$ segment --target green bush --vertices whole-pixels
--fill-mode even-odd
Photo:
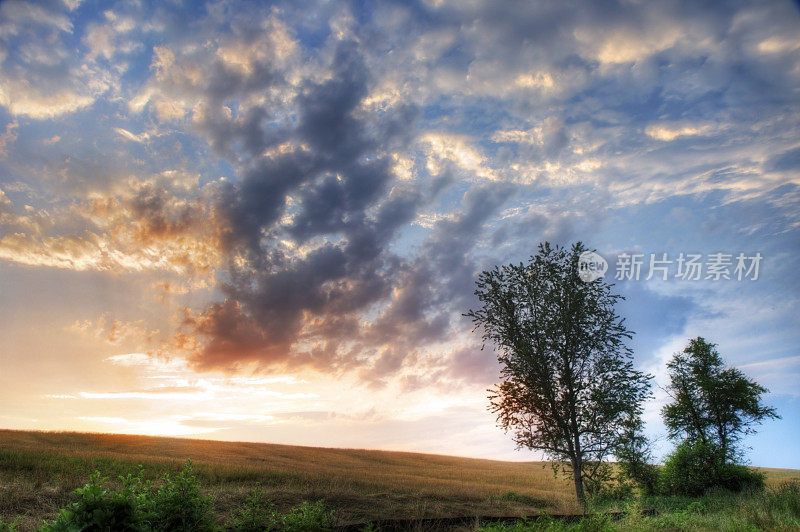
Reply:
[[[267,500],[265,495],[260,486],[256,486],[253,490],[248,500],[243,507],[236,510],[232,516],[228,524],[228,529],[231,530],[245,532],[268,531],[279,530],[282,528],[282,520],[280,515],[278,515],[273,504]]]
[[[320,500],[315,503],[311,503],[305,502],[298,507],[293,508],[289,513],[283,516],[283,530],[290,532],[315,531],[328,530],[331,528],[331,518],[330,514],[323,505]]]
[[[47,532],[73,532],[89,530],[96,531],[133,531],[142,529],[137,507],[135,500],[130,497],[130,493],[124,490],[120,492],[108,491],[103,485],[107,478],[101,477],[99,471],[91,475],[89,483],[73,492],[78,499],[61,510],[56,520],[42,529]]]
[[[640,460],[628,460],[624,461],[620,460],[619,465],[622,476],[628,479],[638,487],[643,495],[652,495],[656,493],[659,480],[659,470],[657,466],[648,462]]]
[[[712,489],[721,489],[738,492],[748,489],[755,490],[764,488],[764,475],[745,466],[727,462],[725,454],[718,446],[709,443],[684,441],[669,455],[659,475],[659,491],[666,495],[678,495],[699,496]]]
[[[185,532],[196,531],[205,531],[214,529],[213,518],[211,511],[211,499],[201,494],[200,484],[194,472],[191,460],[188,460],[183,470],[175,477],[165,474],[159,487],[155,489],[148,485],[148,489],[143,492],[143,496],[139,499],[142,506],[145,521],[152,530],[164,530]]]
[[[175,478],[164,475],[161,485],[157,486],[150,482],[143,482],[141,467],[138,474],[119,478],[123,487],[118,491],[107,490],[103,485],[108,479],[97,472],[91,475],[89,483],[75,491],[76,500],[61,511],[55,521],[44,526],[43,530],[47,532],[112,531],[206,531],[214,529],[209,498],[202,496],[199,483],[194,473],[191,460]]]
[[[130,531],[134,532],[193,531],[200,532],[218,530],[213,521],[210,497],[203,496],[192,463],[189,459],[183,470],[175,476],[165,474],[159,483],[143,480],[143,471],[140,466],[138,473],[120,477],[121,489],[114,491],[103,487],[107,479],[97,472],[91,475],[89,483],[75,491],[76,500],[60,511],[57,519],[43,527],[43,532],[105,532]],[[331,515],[321,502],[311,503],[305,502],[284,515],[279,515],[261,488],[257,486],[244,506],[235,512],[228,524],[228,529],[239,531],[318,531],[331,529]],[[14,532],[16,524],[0,521],[0,532]]]

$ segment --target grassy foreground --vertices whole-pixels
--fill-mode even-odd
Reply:
[[[34,530],[45,520],[51,520],[71,499],[71,492],[84,484],[96,469],[112,479],[137,471],[139,464],[145,467],[145,477],[156,480],[164,473],[178,473],[189,457],[207,494],[213,497],[214,513],[219,523],[225,523],[235,509],[244,504],[257,483],[280,510],[287,510],[305,501],[320,501],[335,512],[337,525],[395,518],[414,519],[480,515],[487,516],[535,515],[543,510],[551,514],[579,513],[569,482],[555,479],[546,463],[516,463],[411,453],[303,447],[279,445],[102,434],[30,432],[0,430],[0,520],[20,522],[19,530]],[[657,517],[642,516],[635,503],[615,503],[607,509],[627,511],[623,521],[593,520],[578,524],[543,520],[534,523],[497,526],[486,530],[565,530],[657,529],[738,530],[771,528],[793,530],[791,518],[774,521],[773,514],[800,512],[800,494],[778,492],[776,488],[786,481],[800,481],[800,470],[764,469],[770,489],[764,496],[719,495],[698,499],[662,498],[644,502],[660,511]]]
[[[572,522],[544,516],[534,520],[522,520],[509,524],[490,525],[479,528],[483,532],[581,532],[596,531],[601,532],[630,531],[721,531],[739,532],[744,531],[800,531],[800,482],[795,481],[769,486],[765,491],[735,494],[727,492],[711,493],[698,498],[676,497],[654,497],[617,503],[622,511],[621,517],[600,513]],[[644,513],[643,508],[655,510],[654,514]]]

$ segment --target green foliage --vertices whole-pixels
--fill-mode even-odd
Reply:
[[[742,372],[735,368],[726,368],[714,345],[700,337],[690,340],[688,347],[676,354],[668,364],[670,383],[667,390],[673,400],[662,409],[665,424],[668,428],[670,437],[716,445],[723,452],[725,461],[733,461],[737,453],[737,445],[743,436],[755,431],[755,426],[766,419],[779,417],[774,409],[763,405],[760,399],[768,390],[747,378]]]
[[[780,528],[800,529],[800,481],[784,482],[776,487],[768,489],[759,496],[747,498],[739,507],[739,511],[747,520],[763,530],[772,530]]]
[[[102,485],[108,480],[97,472],[91,475],[89,483],[75,491],[76,501],[63,508],[54,522],[44,527],[46,532],[68,532],[89,530],[98,531],[136,530],[142,529],[135,500],[130,497],[130,493],[125,491],[118,492],[110,491]]]
[[[714,490],[701,497],[671,496],[662,496],[647,498],[643,503],[658,510],[658,516],[643,518],[637,529],[646,530],[786,530],[800,530],[800,483],[795,481],[758,491],[745,491],[739,494],[727,491]],[[619,525],[619,530],[636,529],[626,517]]]
[[[657,489],[659,470],[652,462],[653,460],[649,442],[643,433],[643,423],[640,416],[631,416],[626,421],[615,452],[618,462],[620,473],[619,483],[626,484],[630,481],[638,487],[643,495],[654,495]]]
[[[629,499],[633,496],[635,486],[630,480],[622,476],[616,478],[596,485],[590,485],[589,498],[590,507]]]
[[[667,390],[673,401],[663,407],[662,413],[671,438],[678,439],[680,443],[666,461],[658,482],[660,492],[668,494],[700,495],[713,488],[734,491],[764,488],[764,476],[734,462],[741,456],[740,442],[745,435],[755,432],[755,427],[765,419],[779,418],[775,410],[762,404],[761,397],[768,390],[748,378],[736,368],[726,368],[714,345],[699,337],[691,340],[683,351],[675,354],[667,366],[670,380]]]
[[[764,485],[764,475],[745,466],[731,463],[726,460],[726,454],[719,445],[712,443],[705,443],[699,440],[693,441],[688,440],[679,444],[667,458],[659,476],[659,492],[668,495],[678,495],[699,496],[712,489],[723,489],[736,492],[745,490],[762,489]]]
[[[232,516],[228,526],[229,530],[245,532],[268,531],[281,529],[282,521],[273,504],[267,499],[265,494],[260,486],[256,486],[244,506],[236,510]]]
[[[479,529],[483,532],[608,532],[616,530],[610,517],[602,515],[585,517],[576,522],[569,522],[565,520],[555,518],[544,512],[538,518],[532,519],[521,519],[513,523],[503,523],[484,525]]]
[[[646,497],[629,506],[620,520],[614,520],[608,515],[597,514],[575,522],[554,518],[545,514],[536,519],[522,519],[513,523],[484,525],[480,530],[487,532],[570,531],[596,531],[617,530],[622,532],[663,530],[668,531],[683,530],[706,531],[716,530],[727,531],[800,530],[800,482],[794,481],[761,491],[737,493],[716,490],[700,497],[672,496],[660,496]],[[644,515],[642,507],[656,509],[656,515]]]
[[[0,517],[0,532],[17,532],[18,523],[17,521],[9,522],[4,521],[2,517]]]
[[[283,530],[290,532],[317,531],[329,530],[331,527],[331,517],[330,513],[323,505],[320,500],[314,503],[304,502],[298,507],[293,508],[289,513],[284,515],[282,519],[283,525]]]
[[[495,344],[501,366],[501,383],[491,391],[490,402],[501,427],[511,433],[517,446],[540,450],[562,464],[565,472],[574,479],[577,498],[584,499],[584,480],[599,482],[593,475],[604,473],[599,466],[610,458],[630,416],[639,417],[642,402],[649,394],[649,376],[633,369],[632,350],[625,343],[633,336],[613,308],[621,296],[612,293],[611,285],[601,279],[585,283],[578,276],[579,256],[587,250],[580,242],[567,249],[543,243],[529,263],[496,267],[479,275],[475,293],[482,306],[465,314],[483,331],[483,341]]]
[[[182,471],[175,475],[164,474],[160,482],[144,481],[142,467],[137,473],[119,477],[121,489],[109,490],[103,485],[108,479],[96,472],[91,475],[89,483],[75,491],[76,500],[60,512],[56,520],[44,526],[44,532],[123,531],[145,532],[180,531],[211,531],[220,529],[214,524],[211,509],[211,498],[203,495],[192,462],[188,460]],[[312,503],[305,502],[284,515],[278,513],[261,488],[257,485],[243,507],[235,511],[228,524],[228,529],[239,531],[318,531],[331,529],[332,514],[320,502]],[[0,532],[13,531],[15,525],[3,523],[0,519]]]
[[[117,491],[106,489],[103,484],[108,480],[97,472],[91,475],[89,483],[75,491],[76,500],[60,512],[56,520],[44,527],[46,532],[109,531],[205,531],[214,529],[210,505],[210,499],[201,495],[199,483],[194,473],[190,460],[183,470],[173,478],[168,474],[164,475],[160,486],[143,481],[141,467],[137,475],[130,474],[119,479],[123,487]]]
[[[182,471],[173,477],[168,474],[164,475],[161,485],[154,489],[148,485],[147,495],[141,498],[145,522],[154,530],[186,531],[205,531],[214,529],[210,498],[202,495],[200,485],[190,459]]]

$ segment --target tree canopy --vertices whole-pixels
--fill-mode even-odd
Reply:
[[[767,418],[780,418],[774,409],[763,404],[762,397],[768,390],[747,377],[737,368],[726,368],[715,344],[707,342],[703,337],[690,340],[689,344],[682,352],[676,353],[667,366],[670,380],[667,391],[673,401],[663,407],[662,414],[671,438],[695,441],[718,446],[726,460],[734,461],[742,437],[755,431],[755,427]]]

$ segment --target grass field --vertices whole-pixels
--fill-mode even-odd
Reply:
[[[33,432],[0,430],[0,516],[4,521],[20,520],[20,530],[31,530],[56,514],[70,499],[70,492],[84,484],[95,469],[112,478],[136,471],[140,463],[145,469],[145,477],[155,479],[165,472],[177,473],[188,458],[192,459],[203,486],[213,496],[215,513],[221,522],[246,500],[252,488],[259,483],[280,509],[287,509],[304,501],[323,501],[326,506],[335,509],[339,525],[388,518],[423,518],[480,515],[531,515],[543,510],[553,513],[579,512],[570,483],[555,479],[547,463],[505,462],[413,453],[339,449],[106,434]],[[800,470],[766,469],[768,484],[775,485],[788,480],[800,480]]]
[[[178,472],[188,458],[192,459],[203,485],[214,498],[216,513],[223,517],[245,501],[252,487],[260,483],[279,507],[288,508],[306,500],[322,500],[329,508],[335,508],[340,522],[360,522],[382,518],[415,518],[472,515],[519,515],[535,513],[542,509],[559,513],[577,511],[570,484],[554,478],[548,464],[506,462],[412,453],[322,448],[106,434],[31,432],[0,430],[0,516],[7,521],[23,516],[22,529],[27,530],[56,515],[57,509],[67,504],[71,492],[85,483],[92,472],[97,469],[112,478],[135,471],[139,464],[144,465],[146,477],[155,479],[165,472]]]

